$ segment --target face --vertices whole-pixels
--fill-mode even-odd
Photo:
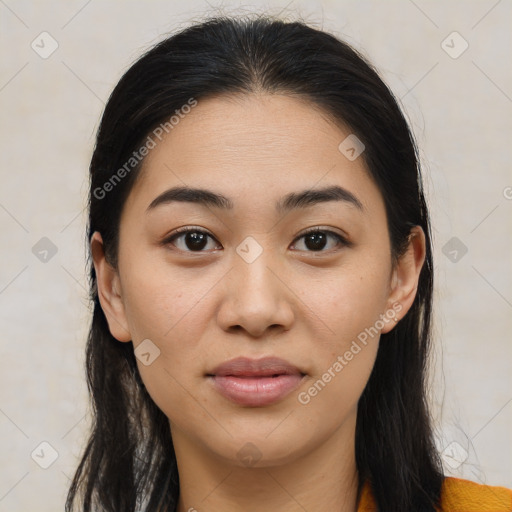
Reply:
[[[267,466],[282,464],[311,453],[330,439],[353,440],[357,403],[373,367],[381,333],[391,330],[412,303],[423,258],[421,243],[408,252],[401,266],[393,267],[383,198],[370,176],[361,157],[350,160],[337,148],[351,130],[335,125],[310,104],[284,95],[252,95],[201,100],[150,152],[124,206],[120,226],[118,269],[110,271],[101,253],[101,237],[96,233],[92,243],[101,301],[112,333],[120,342],[134,341],[140,374],[153,400],[169,419],[177,454],[191,446],[216,459],[239,465],[246,464],[246,454]],[[205,202],[193,194],[164,194],[175,186],[206,190],[225,198]],[[306,192],[301,202],[293,199]]]

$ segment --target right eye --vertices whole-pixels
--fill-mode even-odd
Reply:
[[[170,244],[184,252],[209,252],[204,250],[203,250],[208,244],[208,238],[216,241],[214,237],[202,229],[190,227],[180,228],[173,233],[162,242],[165,245]]]

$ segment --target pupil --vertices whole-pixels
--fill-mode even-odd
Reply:
[[[305,242],[307,247],[312,250],[317,250],[322,249],[325,247],[326,237],[324,233],[312,233],[307,236]],[[307,243],[310,242],[312,243]]]
[[[186,234],[186,244],[189,249],[203,249],[206,244],[206,235],[203,233],[195,232],[191,232]]]

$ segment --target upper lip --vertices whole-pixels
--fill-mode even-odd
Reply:
[[[287,361],[283,359],[275,357],[266,357],[259,359],[253,359],[245,357],[237,357],[221,364],[214,368],[208,375],[223,376],[234,376],[261,377],[277,375],[304,375],[299,369]]]

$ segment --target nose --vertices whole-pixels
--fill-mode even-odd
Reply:
[[[217,318],[220,327],[226,331],[234,332],[244,330],[252,337],[262,337],[269,331],[289,330],[293,322],[294,317],[293,306],[293,293],[287,282],[286,276],[276,260],[271,257],[270,250],[265,250],[256,260],[249,263],[237,255],[234,258],[234,268],[224,277],[222,302]]]

